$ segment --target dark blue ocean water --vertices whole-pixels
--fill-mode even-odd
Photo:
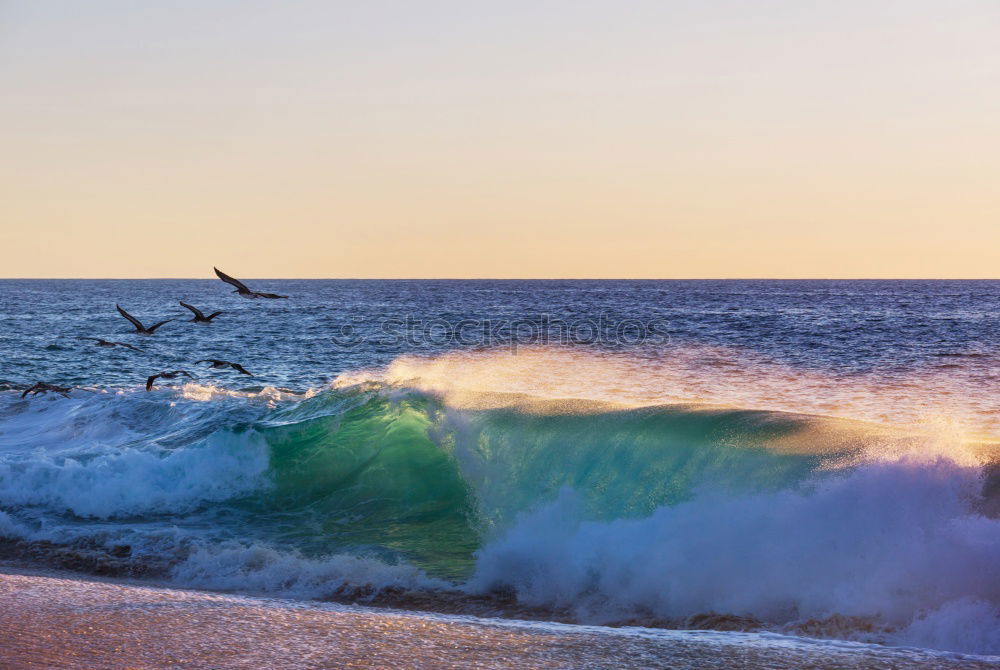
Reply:
[[[656,325],[640,349],[646,353],[692,344],[748,349],[784,363],[841,374],[934,366],[949,358],[989,356],[993,364],[1000,347],[1000,281],[514,281],[466,280],[445,281],[259,280],[247,282],[253,287],[288,294],[289,300],[244,300],[218,280],[0,280],[0,384],[23,385],[42,380],[71,384],[128,387],[140,384],[151,370],[190,366],[197,358],[214,357],[242,361],[257,377],[228,380],[239,386],[273,385],[301,391],[329,381],[344,370],[383,365],[403,353],[430,353],[455,348],[537,342],[545,332],[558,341],[557,321],[569,324],[577,346],[628,347],[636,344],[636,324]],[[138,336],[114,308],[117,302],[145,323],[176,317],[151,337]],[[100,349],[79,337],[94,336],[142,346],[145,354]],[[180,299],[206,311],[224,310],[212,325],[193,324]],[[595,332],[611,333],[624,322],[620,339],[595,337]],[[447,330],[464,323],[460,341]]]

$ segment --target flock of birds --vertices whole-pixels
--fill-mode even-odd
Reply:
[[[235,287],[234,292],[247,299],[284,299],[289,297],[272,293],[253,291],[242,282],[222,272],[217,268],[213,268],[219,279]],[[51,392],[66,397],[76,387],[70,386],[61,386],[39,381],[22,393],[21,398],[25,398],[29,394],[34,396]],[[116,303],[116,310],[133,325],[137,334],[144,335],[153,335],[157,329],[176,319],[169,319],[146,326]],[[209,369],[221,369],[230,368],[244,375],[254,376],[239,363],[219,359],[207,358],[195,362],[195,364],[209,363]],[[174,379],[182,375],[192,379],[193,375],[185,370],[167,370],[148,376],[145,385],[146,390],[150,392],[156,379]],[[197,308],[180,300],[179,304],[192,312],[194,316],[191,321],[197,323],[210,323],[223,312],[217,311],[207,315]],[[130,344],[93,337],[87,337],[81,339],[94,340],[99,347],[123,347],[131,350],[142,351],[139,347]]]

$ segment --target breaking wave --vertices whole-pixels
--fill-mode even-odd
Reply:
[[[544,393],[491,383],[455,389],[453,369],[435,377],[417,362],[402,362],[389,375],[359,373],[326,390],[298,396],[270,389],[255,394],[192,386],[152,392],[87,393],[23,400],[13,391],[0,392],[0,535],[14,541],[101,549],[131,563],[157,563],[177,584],[311,598],[381,588],[457,591],[471,595],[510,593],[524,606],[551,609],[590,622],[673,621],[711,612],[743,618],[762,627],[988,654],[1000,654],[1000,526],[995,446],[985,441],[805,413],[686,402],[645,402],[635,394],[568,394],[566,379]]]

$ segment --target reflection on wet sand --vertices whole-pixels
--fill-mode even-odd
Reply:
[[[0,656],[3,668],[148,668],[171,667],[254,668],[583,668],[596,667],[691,668],[859,668],[886,667],[995,668],[989,659],[841,642],[815,641],[768,634],[597,628],[372,610],[359,607],[254,598],[34,574],[1,574],[0,579]]]

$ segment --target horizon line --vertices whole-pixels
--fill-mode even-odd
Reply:
[[[1000,277],[247,277],[246,280],[281,281],[1000,281]],[[201,277],[0,277],[0,281],[163,281],[186,280],[219,280],[213,276]]]

